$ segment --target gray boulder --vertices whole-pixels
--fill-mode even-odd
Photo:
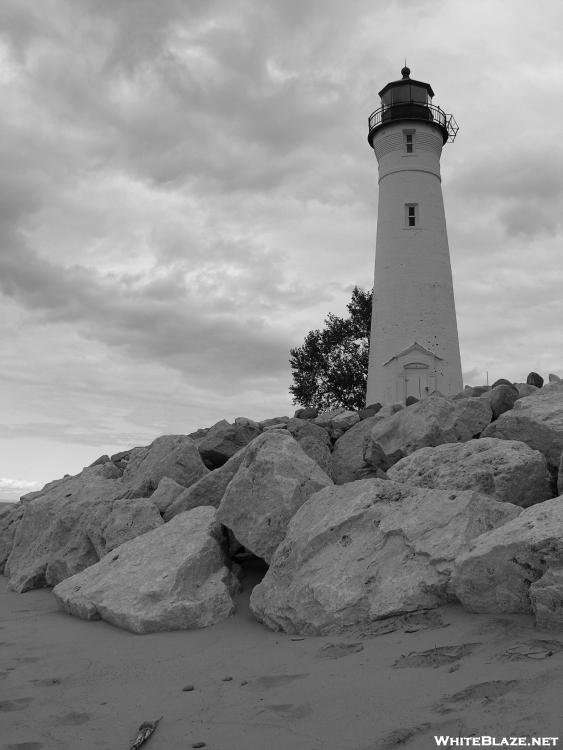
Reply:
[[[162,516],[180,495],[188,491],[188,489],[174,480],[165,476],[160,481],[157,488],[150,497],[151,502],[156,506]],[[210,476],[208,474],[204,476]]]
[[[514,385],[517,389],[520,398],[525,397],[531,395],[539,389],[535,386],[527,383],[514,383]]]
[[[531,371],[527,377],[526,384],[534,386],[537,388],[541,388],[544,383],[544,379],[538,373]]]
[[[365,633],[377,620],[437,606],[450,598],[449,583],[454,560],[474,537],[515,517],[522,509],[472,492],[456,492],[417,488],[378,479],[367,479],[339,486],[329,487],[313,495],[297,512],[289,523],[286,536],[273,555],[269,569],[261,583],[252,592],[250,604],[257,619],[273,629],[287,632],[319,635],[360,629]]]
[[[61,608],[68,613],[87,620],[102,619],[116,626],[138,633],[199,628],[209,626],[225,619],[235,611],[232,596],[237,588],[237,580],[225,565],[222,547],[224,534],[215,519],[215,508],[201,507],[176,517],[169,523],[119,546],[96,564],[58,584],[52,591]]]
[[[161,479],[166,476],[187,488],[208,472],[201,459],[195,441],[184,435],[166,435],[158,438],[147,447],[133,449],[129,455],[122,479],[123,483],[129,486],[128,497],[148,497],[155,491]]]
[[[249,420],[232,424],[225,420],[221,420],[210,428],[208,432],[198,445],[199,451],[205,465],[211,469],[215,469],[223,465],[228,459],[261,434],[261,426]]]
[[[550,384],[553,383],[560,383],[563,381],[562,380],[558,375],[551,373],[548,376],[548,381]]]
[[[163,515],[164,520],[168,521],[177,515],[201,506],[210,506],[218,508],[222,500],[228,485],[238,470],[242,462],[247,447],[244,447],[231,457],[225,464],[209,473],[192,486],[182,492],[165,511]]]
[[[473,490],[492,497],[498,501],[509,502],[524,508],[551,498],[550,478],[543,455],[521,442],[502,440],[494,438],[484,438],[463,443],[450,443],[431,448],[423,448],[402,459],[388,470],[388,478],[414,486],[440,489],[463,490]]]
[[[332,466],[331,443],[329,435],[325,429],[306,420],[298,418],[292,418],[286,423],[285,428],[296,441],[301,449],[320,466],[320,467],[328,476],[332,478]]]
[[[481,424],[475,417],[475,406],[468,407],[469,398],[456,401],[446,398],[436,391],[423,400],[375,423],[368,441],[375,444],[384,452],[389,466],[422,447],[438,445],[451,442],[464,442],[474,437],[476,426]],[[370,452],[368,446],[365,456],[369,459]],[[379,419],[379,413],[374,419]]]
[[[542,577],[530,584],[530,600],[532,609],[534,613],[537,626],[541,628],[563,630],[563,564],[556,567],[549,567]]]
[[[465,608],[473,612],[532,613],[535,607],[533,596],[539,596],[540,601],[545,603],[552,580],[550,575],[542,585],[541,579],[551,569],[556,571],[563,566],[563,495],[525,509],[520,515],[501,526],[474,539],[468,550],[458,556],[452,578],[452,587],[457,597]]]
[[[256,555],[269,562],[276,548],[284,537],[288,522],[301,505],[313,494],[323,487],[333,485],[331,480],[286,431],[273,431],[264,433],[247,447],[240,467],[228,486],[219,507],[217,516],[218,520],[231,530],[239,542]]]
[[[545,457],[555,483],[561,455],[563,451],[563,384],[556,383],[541,388],[532,395],[519,399],[511,410],[504,413],[483,431],[482,437],[493,437],[510,440],[518,440],[524,442],[532,448],[541,452]]]
[[[481,398],[489,402],[492,412],[493,419],[497,419],[501,414],[513,408],[514,404],[520,397],[518,389],[511,384],[499,383],[490,390],[482,395]]]
[[[23,515],[18,523],[4,572],[10,579],[10,587],[18,592],[53,585],[95,563],[114,546],[157,527],[163,523],[157,508],[151,501],[143,498],[129,499],[123,497],[124,485],[120,477],[121,471],[110,462],[82,470],[80,474],[50,483],[45,490],[24,505]]]
[[[16,504],[12,504],[10,508],[4,510],[0,518],[0,574],[4,573],[5,564],[12,550],[15,536],[18,525],[23,515],[25,506],[21,502]]]
[[[301,408],[295,411],[294,416],[296,418],[304,420],[308,420],[316,418],[318,415],[318,410],[315,408],[307,407],[305,408]]]
[[[365,448],[373,427],[380,419],[375,415],[360,421],[341,436],[334,445],[332,455],[333,481],[337,484],[342,484],[362,478],[367,463],[364,457]],[[369,466],[385,466],[385,461],[383,454],[376,459],[375,455],[370,455]]]

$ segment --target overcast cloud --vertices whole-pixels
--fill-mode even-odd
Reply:
[[[563,374],[562,227],[563,5],[557,0],[533,4],[523,0],[446,1],[224,0],[4,0],[0,7],[0,157],[0,350],[1,356],[0,497],[12,498],[66,472],[74,473],[102,453],[148,443],[161,433],[185,432],[240,415],[260,419],[290,412],[288,352],[330,312],[343,313],[354,284],[371,289],[376,231],[377,163],[366,142],[368,116],[378,105],[377,91],[399,75],[405,55],[414,77],[432,83],[436,102],[461,124],[458,139],[443,150],[442,171],[465,382],[479,383],[502,376],[522,381],[530,370]]]

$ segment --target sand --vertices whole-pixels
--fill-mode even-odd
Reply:
[[[85,622],[60,612],[49,590],[17,594],[8,590],[6,578],[0,577],[0,750],[128,750],[142,721],[164,717],[144,747],[148,750],[177,750],[199,746],[211,750],[431,750],[436,747],[433,736],[561,736],[558,746],[563,746],[563,633],[537,630],[530,616],[470,615],[454,605],[438,611],[443,624],[419,628],[412,624],[403,630],[375,636],[343,635],[304,638],[271,632],[253,620],[248,608],[248,596],[257,574],[251,573],[239,598],[237,614],[226,622],[204,630],[136,635],[101,622]]]

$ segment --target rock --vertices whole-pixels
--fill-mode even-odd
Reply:
[[[563,453],[562,451],[558,472],[558,478],[557,489],[558,487],[559,494],[563,495]]]
[[[388,470],[388,478],[414,486],[434,489],[471,490],[490,496],[499,501],[508,502],[524,508],[551,498],[550,478],[543,455],[521,442],[487,438],[460,443],[445,444],[435,447],[422,448],[401,460]]]
[[[541,578],[531,584],[530,589],[530,599],[532,608],[534,612],[537,626],[541,628],[562,630],[563,626],[563,566],[549,568]]]
[[[332,484],[331,480],[310,457],[306,455],[293,438],[284,431],[265,432],[248,446],[239,469],[229,484],[218,510],[217,519],[233,532],[238,541],[256,555],[269,562],[274,551],[284,536],[289,520],[303,503],[319,489]]]
[[[399,403],[394,403],[383,406],[377,413],[377,416],[381,419],[383,419],[393,415],[401,411],[405,408],[403,404]]]
[[[111,460],[109,456],[104,454],[94,461],[90,466],[96,466],[105,463],[109,462]]]
[[[491,407],[493,420],[495,420],[503,413],[513,408],[514,404],[520,397],[519,393],[517,388],[511,384],[507,385],[502,383],[495,386],[489,391],[482,395],[481,399],[488,401]]]
[[[23,515],[25,506],[21,502],[16,504],[11,504],[12,507],[4,511],[0,517],[0,574],[4,573],[5,564],[9,556],[12,549],[17,528],[20,521]]]
[[[199,445],[199,441],[205,437],[209,431],[210,428],[200,428],[190,433],[189,432],[188,437],[192,438]]]
[[[470,396],[457,403],[455,407],[456,411],[457,419],[466,426],[472,438],[477,438],[491,421],[493,416],[492,409],[488,401],[484,400],[483,398]]]
[[[550,577],[546,579],[545,594],[539,593],[542,587],[541,580],[549,569],[559,569],[563,564],[563,495],[533,506],[523,511],[520,515],[501,526],[474,539],[468,550],[457,558],[452,579],[452,588],[464,607],[472,612],[532,613],[534,605],[531,596],[537,591],[541,602],[545,602],[548,593]],[[539,582],[532,592],[530,586]]]
[[[196,443],[189,437],[182,435],[166,435],[156,439],[148,447],[132,449],[123,474],[123,483],[130,485],[128,497],[149,497],[157,487],[161,479],[166,476],[187,488],[208,472],[201,459]]]
[[[136,633],[144,633],[207,627],[225,619],[235,611],[232,596],[237,587],[237,581],[225,565],[222,548],[222,531],[215,519],[215,509],[208,507],[201,507],[186,513],[181,514],[165,525],[119,546],[96,564],[57,585],[52,592],[62,609],[68,613],[88,620],[102,619],[112,624]]]
[[[307,408],[301,408],[295,411],[294,418],[305,420],[313,419],[318,416],[318,410],[315,408],[305,407]]]
[[[274,430],[285,430],[286,428],[287,422],[279,422],[277,423],[271,424],[264,427],[263,430],[264,432]]]
[[[384,453],[390,466],[421,447],[432,446],[450,442],[463,442],[473,438],[475,426],[473,421],[474,413],[467,410],[467,399],[454,401],[434,392],[420,402],[377,422],[373,427],[368,442],[376,443]],[[370,450],[369,443],[364,457],[369,461]],[[379,414],[373,419],[379,419]]]
[[[263,420],[259,422],[259,424],[262,430],[271,425],[283,423],[286,423],[291,419],[287,416],[281,416],[279,417],[275,417]]]
[[[234,424],[238,426],[249,427],[260,431],[260,426],[258,422],[249,418],[245,417],[235,417]]]
[[[203,461],[208,468],[213,469],[220,467],[232,456],[260,434],[261,428],[257,423],[251,424],[229,424],[226,420],[222,420],[212,426],[207,434],[201,441],[198,446]]]
[[[418,399],[415,397],[411,395],[407,397],[406,401],[406,405],[407,407],[414,404],[419,402],[420,399]]]
[[[499,378],[501,379],[498,379],[492,384],[491,389],[494,389],[500,385],[506,385],[512,387],[513,387],[513,384],[508,380],[504,378]]]
[[[182,493],[188,492],[188,489],[174,480],[165,476],[160,481],[157,488],[150,497],[151,501],[157,508],[162,516],[166,511]],[[211,472],[203,477],[209,476]]]
[[[114,545],[150,531],[163,523],[154,503],[142,498],[129,500],[122,497],[127,487],[120,478],[121,472],[111,461],[97,466],[84,469],[80,474],[50,483],[30,502],[24,503],[24,512],[17,526],[11,551],[5,566],[5,573],[10,579],[11,589],[21,592],[44,586],[51,586],[93,564]]]
[[[142,449],[138,447],[116,453],[111,456],[110,459],[118,468],[125,469],[128,461],[132,452],[137,449]]]
[[[336,440],[352,427],[360,421],[359,414],[355,411],[349,410],[336,415],[331,422],[331,437]]]
[[[378,401],[377,403],[371,404],[362,409],[360,409],[358,413],[360,418],[360,420],[364,420],[370,417],[374,416],[381,410],[382,406]]]
[[[534,386],[540,388],[543,386],[544,380],[538,373],[531,371],[527,377],[526,384]]]
[[[453,561],[474,537],[515,517],[521,509],[471,492],[455,492],[417,488],[378,479],[369,479],[324,489],[311,497],[297,512],[289,523],[286,536],[273,555],[269,569],[261,583],[252,592],[250,606],[257,619],[273,629],[293,633],[320,635],[355,630],[367,633],[377,620],[437,606],[450,598],[449,583]]]
[[[297,418],[292,418],[286,423],[285,427],[291,436],[295,439],[302,450],[319,465],[322,470],[332,479],[332,457],[330,447],[331,443],[330,438],[326,430],[308,421]]]
[[[200,506],[211,506],[218,508],[228,485],[240,467],[247,447],[243,447],[224,464],[220,467],[209,473],[189,488],[184,490],[165,511],[163,515],[164,520],[168,521],[180,513],[188,511]]]
[[[516,383],[514,384],[518,391],[519,397],[524,397],[530,395],[534,393],[538,390],[536,386],[524,383]]]
[[[474,398],[479,397],[485,393],[490,391],[491,387],[487,385],[482,386],[478,386],[470,387],[469,386],[467,395]]]
[[[548,382],[551,383],[558,383],[562,382],[562,380],[558,375],[551,373],[548,376]]]
[[[386,468],[386,460],[381,448],[380,453],[376,456],[374,447],[369,457],[369,462],[364,458],[364,453],[369,436],[374,425],[378,421],[375,416],[360,421],[351,428],[338,439],[333,447],[332,460],[333,481],[337,484],[342,484],[354,481],[362,477],[367,464],[371,467]]]
[[[544,386],[532,395],[519,399],[511,410],[504,413],[483,431],[482,437],[494,437],[510,440],[518,440],[524,442],[532,448],[541,452],[546,458],[548,467],[553,478],[554,488],[561,455],[563,451],[563,384],[554,384],[549,386]]]

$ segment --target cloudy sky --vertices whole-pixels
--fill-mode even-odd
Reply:
[[[378,106],[377,91],[399,75],[405,56],[415,78],[432,83],[436,102],[461,124],[458,139],[443,150],[442,171],[465,382],[475,384],[502,376],[523,381],[530,370],[563,374],[562,236],[563,4],[558,0],[190,0],[4,0],[0,5],[1,169],[0,180],[0,498],[13,498],[65,473],[75,473],[100,455],[151,442],[158,434],[186,432],[241,415],[259,419],[292,412],[288,352],[330,312],[343,314],[353,286],[372,288],[376,229],[377,163],[366,142],[368,114]]]

